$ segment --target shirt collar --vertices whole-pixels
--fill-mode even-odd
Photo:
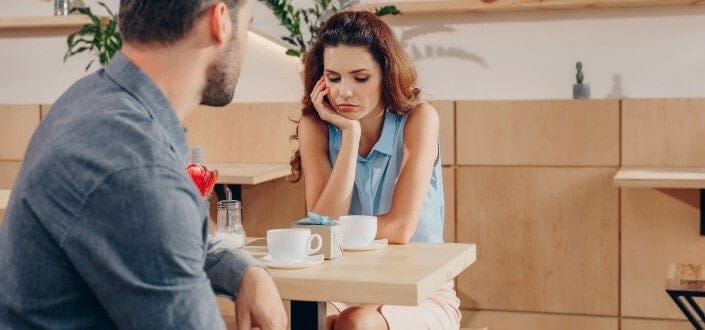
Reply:
[[[376,150],[381,153],[391,156],[394,151],[396,140],[398,121],[399,116],[388,110],[385,110],[385,117],[380,137],[374,146],[372,150]]]
[[[188,146],[185,137],[185,130],[168,100],[152,79],[126,58],[121,52],[117,52],[104,70],[112,79],[140,102],[152,118],[164,129],[166,137],[172,148],[176,152],[177,158],[185,164],[188,159]]]

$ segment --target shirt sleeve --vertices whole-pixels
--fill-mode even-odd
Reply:
[[[239,250],[232,250],[222,247],[221,242],[208,234],[208,251],[205,265],[205,269],[214,291],[218,294],[234,299],[238,290],[241,279],[246,269],[250,266],[258,264],[252,256]]]
[[[96,187],[86,200],[76,223],[70,227],[61,244],[76,270],[119,328],[158,329],[168,328],[191,329],[221,329],[225,327],[205,270],[207,225],[199,199],[187,177],[173,170],[157,167],[147,167],[120,171],[107,177],[103,183]],[[244,263],[231,262],[232,267],[247,267]],[[221,257],[216,265],[227,262]]]

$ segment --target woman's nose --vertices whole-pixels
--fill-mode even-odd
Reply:
[[[352,85],[348,82],[343,82],[340,87],[340,91],[339,92],[340,96],[345,97],[352,97],[353,95],[353,90]]]

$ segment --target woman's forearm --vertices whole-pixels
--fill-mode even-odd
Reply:
[[[332,217],[337,217],[348,214],[354,182],[358,151],[361,133],[359,126],[342,131],[342,140],[340,150],[330,176],[320,196],[316,202],[312,210],[315,213]]]

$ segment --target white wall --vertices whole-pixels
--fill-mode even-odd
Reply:
[[[66,50],[66,35],[34,37],[0,37],[0,104],[25,104],[52,103],[70,85],[85,74],[84,67],[93,57],[88,55],[71,58],[64,64],[63,57]],[[248,50],[238,86],[234,102],[277,102],[298,101],[300,97],[300,64],[296,58],[284,55],[284,48],[255,34],[250,33]],[[51,15],[53,11],[53,2],[35,0],[0,0],[0,17],[34,16]],[[117,11],[119,0],[105,1],[112,10]],[[100,66],[95,64],[90,71],[96,70]],[[94,1],[84,1],[92,5]]]
[[[578,59],[583,61],[586,82],[590,84],[593,98],[620,96],[633,97],[705,97],[705,5],[688,7],[501,13],[425,16],[408,16],[385,18],[398,34],[408,52],[415,58],[425,96],[434,99],[545,99],[570,98],[575,73],[574,64]],[[37,38],[0,38],[0,103],[28,103],[51,102],[67,87],[82,75],[87,58],[76,58],[62,64],[62,57],[65,50],[65,36]],[[235,101],[248,102],[299,101],[301,93],[298,61],[294,58],[283,55],[283,49],[252,36],[247,57]],[[52,3],[38,0],[0,0],[0,16],[29,16],[52,12]],[[269,11],[260,3],[254,0],[255,27],[278,37],[284,32]],[[108,4],[117,9],[118,0],[110,0]],[[621,77],[620,84],[615,86],[615,76]]]
[[[705,97],[705,5],[688,7],[499,13],[452,15],[429,17],[410,16],[386,20],[395,28],[407,51],[415,58],[420,75],[421,86],[428,97],[439,99],[549,99],[572,98],[572,85],[575,81],[575,62],[582,59],[586,83],[591,84],[592,98],[620,97],[620,88],[626,97]]]

